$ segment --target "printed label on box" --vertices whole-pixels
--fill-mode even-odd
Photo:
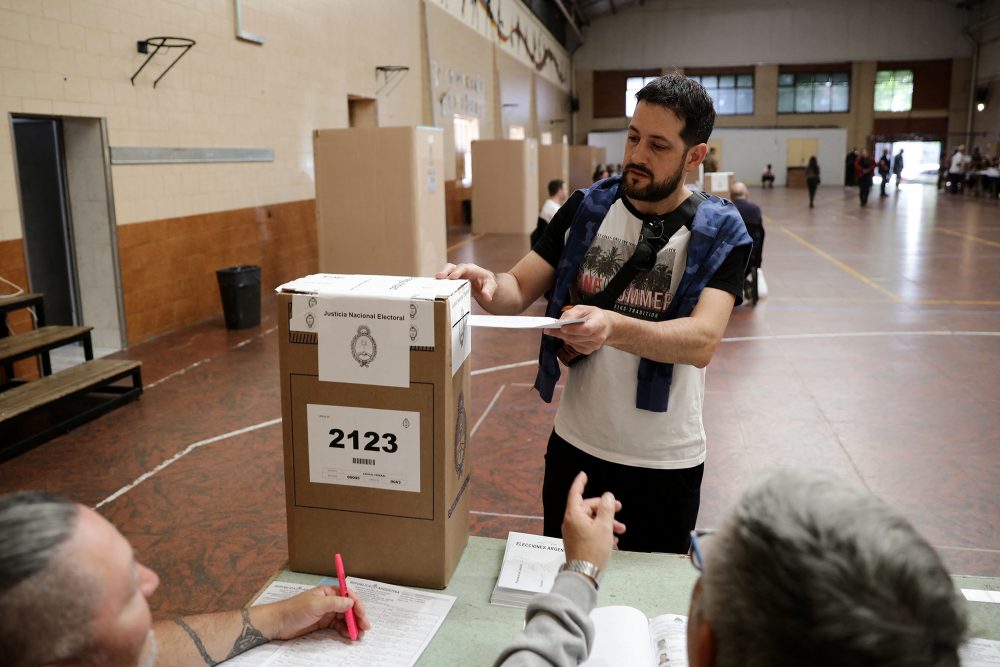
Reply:
[[[402,411],[307,404],[309,463],[309,482],[414,492],[420,492],[420,412]]]
[[[457,291],[449,298],[450,320],[452,324],[452,377],[456,374],[470,354],[472,341],[470,320],[471,308],[471,289],[467,283],[463,288]]]
[[[318,336],[318,368],[320,381],[402,387],[409,387],[409,302],[405,299],[382,298],[376,299],[366,296],[338,295],[323,299],[321,308],[316,312]]]

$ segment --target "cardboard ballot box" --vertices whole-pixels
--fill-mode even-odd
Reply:
[[[335,575],[334,553],[342,553],[348,575],[405,585],[436,588],[445,587],[467,543],[470,471],[468,446],[471,332],[468,324],[471,305],[469,282],[404,277],[321,274],[302,278],[279,287],[279,344],[289,556],[290,570]]]
[[[706,193],[729,199],[730,197],[731,188],[735,181],[735,176],[733,172],[709,172],[704,174],[702,188]]]

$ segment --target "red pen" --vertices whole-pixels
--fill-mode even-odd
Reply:
[[[346,598],[348,595],[348,591],[345,572],[341,555],[337,552],[335,555],[335,562],[340,590],[340,594]],[[345,614],[345,619],[349,635],[351,640],[357,640],[358,636],[358,631],[354,614],[352,609],[348,609]]]

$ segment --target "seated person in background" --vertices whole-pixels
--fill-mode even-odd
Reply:
[[[568,197],[568,191],[565,182],[560,179],[550,180],[547,186],[549,197],[545,202],[539,214],[536,228],[532,233],[530,239],[532,248],[541,237],[549,222]]]
[[[745,183],[738,181],[733,184],[730,194],[732,200],[742,218],[753,243],[747,267],[747,277],[744,283],[746,289],[750,292],[746,297],[754,306],[758,302],[757,287],[757,277],[756,270],[762,266],[762,251],[765,235],[760,207],[748,199],[748,190]]]
[[[221,613],[200,615],[153,623],[147,601],[159,585],[158,575],[135,560],[130,543],[99,513],[50,493],[22,492],[0,496],[0,656],[5,667],[35,667],[49,664],[112,667],[159,666],[216,664],[273,639],[290,639],[323,628],[334,628],[347,638],[344,612],[353,607],[359,631],[370,629],[362,602],[351,593],[349,598],[339,596],[337,588],[323,585],[284,601]]]
[[[702,573],[692,592],[687,635],[689,664],[693,667],[825,667],[864,666],[959,667],[958,649],[964,638],[966,623],[954,584],[936,552],[905,519],[867,491],[826,474],[785,469],[771,474],[744,492],[718,532],[693,540],[692,564]],[[496,661],[506,667],[525,665],[573,666],[586,659],[593,642],[594,627],[588,615],[597,597],[588,578],[574,572],[560,572],[550,593],[537,595],[527,607],[525,628]],[[567,558],[588,556],[597,567],[606,562],[611,548],[613,501],[609,498],[582,500],[571,494],[563,529]]]
[[[773,187],[775,177],[773,173],[771,164],[767,164],[765,170],[762,175],[762,187]]]

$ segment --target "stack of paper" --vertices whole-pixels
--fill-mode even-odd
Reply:
[[[566,561],[562,539],[515,532],[509,532],[501,570],[490,600],[492,604],[514,607],[525,608],[533,596],[540,592],[549,592],[560,567]]]

